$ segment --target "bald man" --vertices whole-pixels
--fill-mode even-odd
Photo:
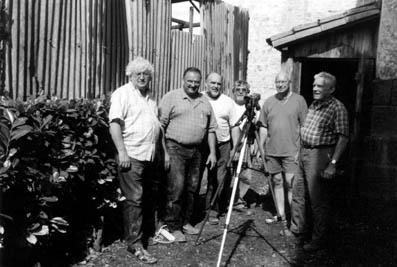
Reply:
[[[280,234],[290,236],[294,233],[299,235],[303,230],[301,215],[295,214],[292,206],[294,178],[298,171],[298,156],[300,144],[300,128],[302,127],[307,111],[307,104],[303,97],[291,91],[289,75],[282,70],[275,78],[275,84],[277,93],[266,100],[261,110],[259,121],[260,128],[259,129],[261,146],[265,147],[266,159],[269,172],[272,177],[272,185],[274,189],[275,200],[279,218],[266,222],[275,222],[280,219],[283,221],[283,228]],[[287,197],[291,210],[291,224],[286,220],[284,191],[287,191]]]
[[[211,200],[218,187],[222,184],[227,174],[227,170],[226,165],[229,160],[232,142],[231,131],[238,131],[238,127],[234,127],[237,129],[232,129],[235,122],[238,120],[234,102],[231,98],[223,94],[223,80],[220,74],[214,72],[207,75],[205,85],[206,90],[205,94],[209,101],[214,111],[215,118],[218,125],[216,132],[217,143],[216,150],[218,160],[215,168],[209,171],[208,176],[206,199],[206,209],[207,211],[210,207]],[[214,210],[210,211],[209,224],[218,224],[220,215],[226,207],[227,203],[224,194],[220,194],[214,206]],[[221,193],[223,189],[223,185],[221,189]]]

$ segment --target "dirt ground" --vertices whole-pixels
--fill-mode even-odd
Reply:
[[[233,212],[222,260],[222,266],[397,266],[397,224],[396,203],[374,202],[359,201],[352,205],[343,205],[347,202],[340,202],[334,217],[335,221],[332,239],[325,250],[312,254],[305,253],[302,249],[294,245],[293,240],[279,235],[281,224],[267,225],[264,219],[271,216],[269,206],[271,202],[271,198],[264,198],[258,204],[253,203],[249,211]],[[148,250],[158,258],[157,266],[216,266],[224,226],[225,216],[219,225],[212,225],[206,224],[202,236],[203,240],[199,245],[195,245],[196,236],[187,236],[187,242],[164,245],[150,245]],[[93,253],[87,262],[82,262],[79,266],[112,266],[146,266],[141,264],[130,254],[126,250],[125,244],[120,241],[116,241],[103,249],[102,253]]]

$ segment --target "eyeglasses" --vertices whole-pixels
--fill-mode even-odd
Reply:
[[[274,83],[279,84],[286,84],[290,82],[286,80],[285,80],[278,80]]]
[[[137,73],[134,73],[135,78],[136,77],[138,77],[142,76],[147,77],[151,76],[151,74],[146,72],[141,72]]]
[[[248,89],[246,88],[235,88],[235,91],[238,92],[243,92],[244,93],[248,91]]]

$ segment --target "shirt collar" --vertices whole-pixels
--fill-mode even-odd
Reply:
[[[132,87],[132,90],[136,92],[138,95],[139,96],[143,98],[147,101],[150,99],[150,92],[148,88],[147,91],[146,96],[143,96],[139,90],[140,89],[135,88],[135,87],[131,81],[129,82],[131,89]]]
[[[187,99],[189,101],[197,101],[201,102],[205,101],[203,99],[204,96],[200,91],[198,97],[194,99],[189,97],[186,93],[182,87],[180,90],[181,91],[181,95],[182,99]]]
[[[329,99],[328,99],[324,101],[319,101],[317,100],[313,101],[312,105],[314,109],[319,110],[330,105],[334,100],[334,97],[332,96],[330,96]]]

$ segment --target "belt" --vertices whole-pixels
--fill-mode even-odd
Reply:
[[[188,148],[196,148],[201,146],[201,144],[183,144],[176,141],[172,139],[166,139],[166,142],[171,142],[183,147]]]
[[[306,149],[316,149],[331,148],[335,147],[335,144],[330,144],[318,145],[302,144],[302,147]]]

